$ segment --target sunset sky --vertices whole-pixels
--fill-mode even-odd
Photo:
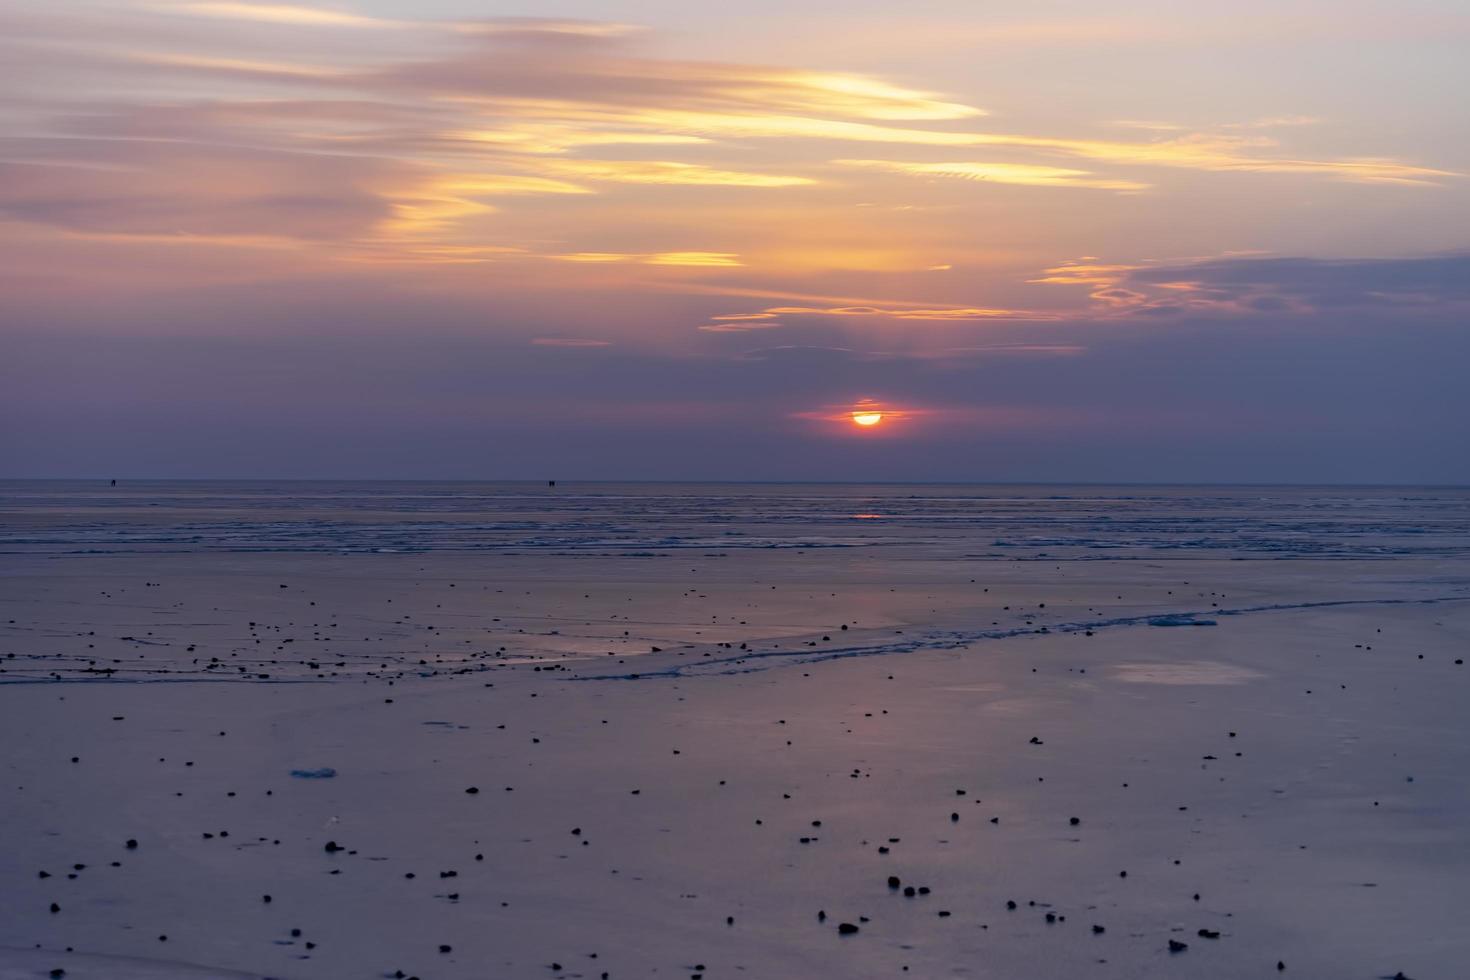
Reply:
[[[1470,9],[1460,0],[1202,3],[746,0],[741,3],[444,0],[266,3],[249,0],[0,0],[0,476],[1470,482],[1470,58]],[[854,425],[852,412],[884,414],[879,424]]]

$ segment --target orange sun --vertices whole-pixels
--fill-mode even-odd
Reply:
[[[852,411],[850,415],[853,422],[859,426],[866,427],[875,426],[884,420],[884,415],[881,411],[866,410]]]

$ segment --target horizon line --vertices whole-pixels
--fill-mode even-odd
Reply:
[[[1452,483],[1329,481],[1287,482],[1275,481],[1001,480],[943,479],[915,480],[719,479],[544,478],[325,477],[0,477],[0,483],[98,483],[111,486],[110,481],[116,478],[118,487],[128,484],[251,483],[273,484],[344,483],[464,484],[599,485],[790,486],[969,486],[1036,487],[1078,486],[1093,487],[1195,487],[1316,489],[1321,488],[1394,489],[1410,488],[1470,490],[1470,483]]]

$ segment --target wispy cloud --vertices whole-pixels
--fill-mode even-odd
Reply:
[[[624,183],[765,188],[791,187],[812,184],[813,180],[803,177],[723,170],[697,164],[669,161],[565,160],[549,162],[543,166],[551,172],[589,179]]]
[[[412,180],[415,168],[391,161],[215,146],[175,141],[70,139],[0,139],[0,214],[19,220],[75,230],[147,235],[186,233],[217,238],[235,235],[254,240],[262,236],[322,240],[349,240],[371,235],[380,223],[392,217],[391,187]]]
[[[157,3],[147,4],[153,9],[163,12],[222,19],[282,24],[293,26],[370,28],[381,29],[405,26],[407,22],[366,16],[343,11],[315,7],[275,3],[231,2],[224,0],[195,0],[195,2]]]
[[[734,267],[743,265],[738,255],[731,253],[691,251],[653,253],[642,260],[652,265],[705,267]]]
[[[1445,309],[1470,302],[1470,254],[1456,254],[1412,258],[1332,259],[1293,257],[1249,256],[1142,265],[1069,264],[1053,268],[1032,282],[1089,287],[1089,296],[1109,315],[1161,316],[1191,314],[1317,313],[1358,308],[1400,309]]]
[[[893,161],[841,159],[833,162],[839,165],[881,170],[910,176],[947,178],[971,181],[1051,187],[1067,186],[1129,191],[1145,189],[1150,185],[1136,181],[1099,177],[1086,171],[1041,165],[995,162],[948,162],[920,163]]]
[[[952,321],[994,320],[1047,320],[1056,318],[1055,314],[1027,310],[962,307],[922,308],[900,306],[848,306],[826,307],[782,306],[769,308],[763,312],[775,315],[839,317],[883,317],[901,320]]]
[[[557,260],[580,263],[603,264],[627,263],[660,266],[678,266],[716,268],[738,267],[743,265],[738,255],[730,253],[695,251],[675,251],[654,253],[586,252],[553,254],[546,257]]]

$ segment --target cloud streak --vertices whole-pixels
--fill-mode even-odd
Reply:
[[[1136,181],[1097,177],[1086,171],[1041,165],[995,162],[953,162],[919,163],[895,161],[842,159],[833,161],[840,165],[880,170],[913,177],[946,178],[970,181],[1048,187],[1082,187],[1111,190],[1132,191],[1145,189],[1150,185]]]
[[[1088,287],[1090,297],[1106,315],[1126,315],[1241,314],[1263,313],[1308,315],[1350,310],[1447,311],[1470,303],[1470,253],[1406,258],[1329,259],[1304,257],[1249,256],[1142,265],[1079,263],[1052,267],[1033,283]]]

